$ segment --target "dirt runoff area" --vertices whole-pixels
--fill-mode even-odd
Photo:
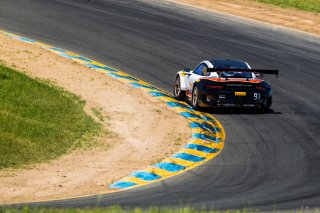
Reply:
[[[77,150],[50,162],[30,166],[23,169],[10,169],[0,170],[0,204],[25,201],[36,201],[94,194],[99,194],[109,192],[108,185],[136,170],[143,169],[175,152],[186,143],[191,136],[191,131],[186,120],[164,103],[157,100],[139,89],[134,88],[104,74],[96,72],[77,63],[54,54],[33,44],[18,41],[0,34],[0,63],[21,71],[30,76],[49,80],[71,92],[78,95],[87,102],[85,111],[94,116],[92,109],[99,109],[103,117],[99,116],[94,119],[102,123],[104,128],[112,137],[98,137],[99,147]]]
[[[295,9],[289,8],[283,8],[276,6],[251,0],[166,0],[173,2],[186,4],[195,6],[215,11],[227,13],[234,15],[252,19],[268,23],[273,24],[279,25],[318,35],[320,35],[320,14],[318,13],[307,12]]]

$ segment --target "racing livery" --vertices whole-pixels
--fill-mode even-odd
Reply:
[[[191,104],[194,109],[199,109],[205,107],[223,108],[228,107],[239,107],[260,109],[263,110],[270,109],[272,102],[272,91],[270,83],[267,82],[261,79],[264,74],[273,74],[278,76],[278,70],[262,70],[252,69],[248,63],[240,60],[220,59],[214,59],[216,60],[205,61],[201,62],[193,71],[187,68],[177,73],[174,88],[174,95],[176,99],[182,100],[186,100]]]

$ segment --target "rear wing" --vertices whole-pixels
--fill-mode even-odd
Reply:
[[[280,70],[272,70],[256,69],[229,69],[213,68],[209,68],[208,67],[207,72],[218,72],[216,73],[225,72],[229,72],[227,71],[233,72],[231,71],[236,72],[250,72],[254,73],[265,74],[276,75],[278,79],[279,71]]]

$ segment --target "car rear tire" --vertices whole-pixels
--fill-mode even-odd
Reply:
[[[272,97],[269,97],[267,100],[266,106],[261,109],[261,113],[267,113],[271,111],[272,101]]]
[[[272,105],[272,96],[267,99],[266,109],[270,109]]]
[[[186,91],[182,91],[181,88],[181,84],[180,77],[181,76],[177,75],[174,87],[174,89],[173,93],[175,98],[179,100],[185,100],[186,95]]]
[[[198,110],[202,107],[199,106],[199,89],[197,85],[195,85],[192,91],[192,95],[191,104],[193,109]]]

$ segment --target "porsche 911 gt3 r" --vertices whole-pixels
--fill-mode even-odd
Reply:
[[[265,110],[270,108],[272,104],[272,91],[270,83],[267,82],[261,79],[263,74],[274,74],[278,76],[278,70],[262,70],[252,69],[248,63],[240,60],[220,59],[214,59],[216,60],[205,61],[201,62],[193,71],[187,68],[177,73],[174,88],[174,97],[180,100],[187,100],[195,110],[204,107],[213,107],[217,108],[234,107],[238,107],[253,108]]]

